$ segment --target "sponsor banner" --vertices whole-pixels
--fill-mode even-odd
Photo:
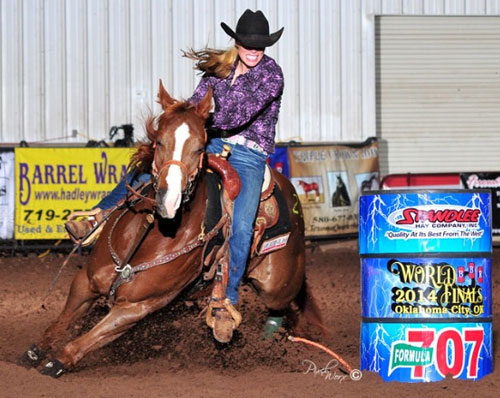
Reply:
[[[489,191],[481,190],[433,191],[413,191],[391,191],[387,193],[382,191],[367,194],[360,196],[359,235],[360,254],[409,253],[491,252],[491,197]]]
[[[352,145],[312,145],[290,146],[288,152],[290,179],[296,190],[304,212],[305,230],[306,237],[323,237],[335,235],[353,234],[358,232],[358,197],[362,191],[379,189],[379,178],[378,145],[376,139],[369,139],[365,143]]]
[[[457,318],[468,318],[472,321],[481,318],[488,318],[492,316],[491,290],[491,258],[391,258],[387,258],[362,258],[362,273],[361,278],[362,288],[362,316],[368,318],[432,318],[436,319]]]
[[[413,382],[421,382],[440,381],[448,377],[470,380],[478,380],[493,371],[493,362],[492,327],[491,322],[468,322],[466,323],[414,323],[410,324],[392,323],[362,323],[361,330],[361,369],[376,372],[386,381]]]
[[[92,208],[113,189],[126,173],[127,166],[134,148],[15,148],[16,187],[15,198],[15,239],[55,239],[68,238],[63,223],[71,213],[78,210],[88,210]]]
[[[496,236],[500,236],[500,172],[484,172],[480,173],[461,173],[460,176],[464,187],[471,189],[488,189],[491,191],[492,211],[492,234]]]
[[[284,175],[288,178],[290,177],[289,170],[288,151],[288,147],[284,146],[278,146],[278,144],[275,148],[275,152],[269,156],[268,161],[270,167],[276,170]]]
[[[14,211],[15,207],[14,200],[15,197],[14,192],[14,150],[0,150],[0,239],[12,239],[14,235]]]

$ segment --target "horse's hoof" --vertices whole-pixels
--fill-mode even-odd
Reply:
[[[58,378],[59,377],[64,373],[66,372],[66,368],[64,366],[60,361],[56,359],[53,359],[50,361],[42,368],[41,373],[44,375],[50,376],[54,378]]]
[[[229,343],[232,338],[233,334],[234,326],[234,321],[229,312],[223,309],[218,309],[214,316],[213,335],[216,340],[221,343]]]
[[[23,354],[19,359],[18,362],[19,365],[28,368],[35,368],[40,365],[40,364],[46,356],[46,353],[41,351],[34,343]]]
[[[264,333],[263,338],[266,340],[271,338],[275,332],[277,332],[282,325],[283,321],[283,317],[281,316],[269,316],[265,324],[264,329]]]

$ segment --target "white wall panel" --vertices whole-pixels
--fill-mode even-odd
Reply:
[[[87,0],[88,7],[87,12],[87,31],[88,39],[87,44],[88,92],[89,132],[97,138],[101,137],[107,133],[109,126],[109,73],[111,72],[109,68],[109,55],[108,46],[109,42],[108,19],[108,10],[107,3],[100,0]]]
[[[132,123],[131,116],[131,96],[130,89],[131,67],[131,43],[129,29],[130,31],[130,3],[126,0],[109,1],[108,17],[107,22],[108,39],[109,43],[108,48],[109,58],[108,62],[109,68],[107,75],[108,80],[109,118],[107,129],[112,126],[121,125],[127,123]]]
[[[24,2],[23,15],[23,39],[22,43],[23,59],[23,75],[22,79],[23,87],[23,112],[22,123],[18,131],[20,141],[26,133],[30,137],[42,138],[41,134],[45,131],[44,102],[44,64],[40,48],[43,48],[44,35],[43,32],[43,0],[29,0]]]
[[[465,0],[444,0],[445,2],[445,14],[448,15],[463,15],[465,12]]]
[[[66,43],[66,74],[65,89],[66,109],[67,113],[66,117],[67,125],[64,132],[47,132],[48,137],[52,137],[63,136],[65,132],[77,131],[78,135],[75,140],[81,142],[89,139],[92,135],[100,139],[105,138],[98,132],[89,132],[89,119],[95,117],[89,113],[88,101],[89,103],[88,90],[88,66],[87,61],[89,48],[87,45],[88,40],[87,35],[87,10],[86,3],[81,1],[72,2],[72,7],[66,7],[66,25],[65,29]],[[41,45],[38,51],[43,51],[43,42]],[[42,123],[42,129],[45,134],[45,129]],[[42,63],[39,68],[44,68]],[[44,96],[40,100],[45,101]]]
[[[300,106],[299,97],[300,99],[299,64],[299,45],[300,33],[297,27],[299,18],[298,3],[287,0],[278,0],[277,2],[279,13],[279,18],[276,24],[271,28],[273,32],[283,27],[285,28],[283,33],[276,47],[278,52],[277,58],[283,71],[285,82],[284,93],[293,93],[293,95],[285,94],[282,99],[277,131],[277,140],[283,141],[294,140],[298,140],[300,136],[300,118],[297,112]]]
[[[359,2],[342,2],[340,21],[341,41],[341,55],[342,62],[341,83],[342,121],[341,123],[340,140],[347,141],[354,139],[359,139],[358,135],[361,130],[361,95],[362,91],[361,82],[361,26]]]
[[[486,0],[470,0],[465,3],[465,14],[468,15],[484,15],[486,12]]]
[[[159,84],[161,78],[165,87],[171,88],[175,79],[173,72],[174,58],[172,55],[174,51],[172,43],[172,34],[174,27],[172,23],[166,23],[166,21],[171,21],[173,13],[171,2],[160,0],[152,0],[152,18],[151,22],[152,38],[151,48],[152,54],[152,70],[150,78],[152,90],[151,94],[152,98],[151,110],[156,113],[160,108],[156,101]],[[143,127],[134,121],[136,135]]]
[[[310,1],[308,2],[299,2],[299,22],[300,26],[307,26],[311,29],[301,31],[298,43],[299,59],[299,108],[301,111],[298,115],[300,122],[300,127],[299,136],[306,141],[314,141],[321,140],[320,109],[320,86],[321,85],[319,55],[320,48],[319,31],[319,1]],[[316,90],[311,90],[311,87],[316,87]]]
[[[444,1],[445,0],[424,0],[423,3],[423,7],[424,9],[423,14],[426,15],[438,15],[443,14],[445,10]]]
[[[405,15],[422,15],[424,12],[424,5],[422,1],[420,0],[404,0],[402,4],[402,14]]]
[[[193,0],[187,0],[183,1],[175,1],[173,4],[173,13],[172,18],[175,23],[175,27],[172,33],[172,43],[173,53],[170,55],[174,57],[174,70],[173,68],[174,77],[173,86],[167,88],[174,97],[183,98],[187,98],[191,95],[194,85],[193,62],[181,56],[180,49],[186,49],[194,44],[192,19],[193,11]]]
[[[362,120],[362,128],[360,134],[355,138],[359,140],[363,138],[376,136],[376,110],[375,101],[376,95],[375,72],[376,68],[375,61],[375,28],[375,15],[380,13],[381,6],[380,1],[374,1],[372,2],[362,2],[361,5],[361,62],[361,74],[362,102],[360,111]]]
[[[151,52],[151,45],[153,38],[151,27],[151,0],[130,0],[130,43],[131,47],[130,58],[130,79],[129,86],[130,90],[132,119],[134,126],[139,128],[142,124],[149,111],[152,107],[152,99],[155,98],[153,92],[157,92],[157,85],[153,88],[151,80],[152,63]]]
[[[392,15],[390,14],[398,15],[402,14],[402,8],[403,0],[381,0],[381,9],[382,7],[381,13],[383,14]]]
[[[255,1],[237,1],[217,0],[213,0],[214,6],[214,10],[211,28],[211,30],[214,34],[215,38],[215,47],[221,49],[230,47],[233,43],[228,35],[220,28],[220,23],[224,22],[234,30],[236,25],[237,19],[246,8],[250,8],[255,9]]]
[[[64,0],[53,0],[55,1],[45,3],[44,14],[44,40],[46,44],[44,47],[44,78],[45,114],[45,131],[40,133],[39,138],[41,140],[58,137],[66,136],[65,121],[66,111],[65,92],[64,88],[66,80],[66,66],[65,62],[66,56],[65,36],[64,31],[65,21],[64,8],[65,4]],[[27,65],[23,62],[23,66],[32,68],[32,65]],[[27,137],[29,137],[28,132],[25,132]]]
[[[486,2],[486,14],[489,15],[498,15],[500,12],[500,0],[490,0]]]
[[[160,77],[174,97],[189,98],[200,77],[193,69],[193,62],[181,56],[181,49],[209,47],[228,48],[233,42],[219,26],[222,20],[234,29],[238,18],[245,9],[262,9],[268,17],[272,31],[286,27],[281,40],[266,51],[282,66],[285,77],[285,88],[277,134],[277,140],[330,141],[359,141],[376,134],[375,39],[375,15],[476,15],[481,14],[496,15],[500,14],[500,0],[162,0],[1,0],[0,53],[1,110],[0,125],[0,142],[32,141],[83,142],[89,139],[106,139],[109,127],[133,122],[137,136],[143,136],[143,120],[151,110],[157,111],[156,94]],[[69,139],[72,130],[78,130],[78,137]]]
[[[317,137],[311,137],[311,141],[328,140],[328,136],[325,132],[337,135],[341,135],[341,103],[339,94],[342,90],[341,79],[341,46],[340,23],[341,17],[340,2],[339,0],[327,2],[320,2],[319,7],[319,37],[321,38],[318,51],[319,55],[317,61],[320,67],[319,73],[320,85],[319,83],[320,101],[319,117],[320,127]],[[321,45],[322,41],[325,45]]]
[[[22,47],[22,24],[23,20],[22,7],[22,3],[13,1],[0,1],[0,15],[2,27],[1,38],[2,53],[1,68],[1,104],[2,114],[0,126],[2,141],[18,141],[26,137],[23,130],[23,81],[22,68],[23,64]]]

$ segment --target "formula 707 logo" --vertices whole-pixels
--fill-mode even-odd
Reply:
[[[446,328],[439,331],[430,328],[428,329],[407,329],[407,341],[397,341],[392,343],[390,356],[389,375],[397,368],[402,367],[411,368],[411,378],[416,380],[424,378],[424,368],[434,364],[437,371],[443,378],[450,374],[453,378],[459,377],[467,365],[467,379],[475,379],[478,375],[478,364],[480,351],[484,338],[484,328],[464,328],[461,333],[455,328]],[[466,359],[466,345],[471,345],[470,354]]]

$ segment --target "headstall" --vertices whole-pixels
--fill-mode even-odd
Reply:
[[[204,158],[205,152],[201,152],[199,156],[198,166],[196,168],[190,175],[186,165],[182,162],[174,159],[168,160],[159,166],[157,160],[157,146],[156,141],[153,145],[154,151],[155,149],[152,168],[153,186],[156,192],[158,185],[158,179],[162,172],[167,168],[173,165],[176,165],[180,167],[183,177],[186,176],[187,180],[186,188],[182,192],[182,203],[189,201],[190,197],[194,190],[197,177],[202,169]]]

